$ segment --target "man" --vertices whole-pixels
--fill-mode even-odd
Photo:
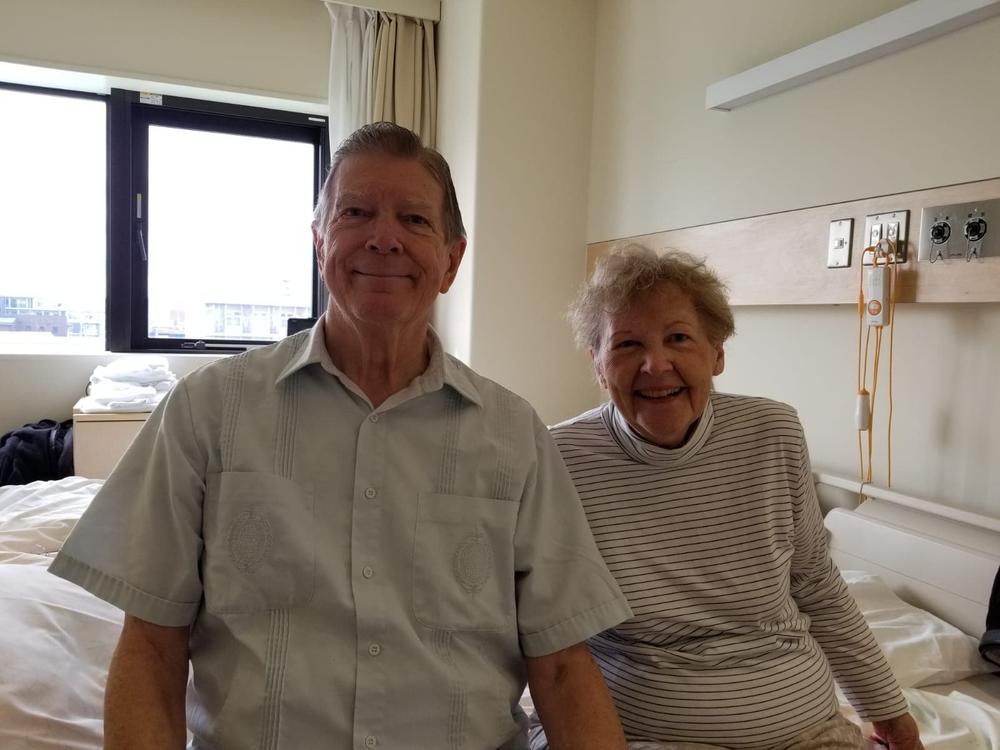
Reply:
[[[526,678],[554,748],[624,748],[624,738],[602,679],[582,641],[630,616],[626,602],[602,562],[569,479],[546,430],[526,403],[444,354],[429,324],[433,301],[454,282],[467,243],[447,163],[404,128],[381,122],[358,130],[338,148],[317,209],[313,230],[318,264],[331,297],[326,313],[312,330],[208,366],[182,380],[147,424],[80,522],[51,569],[124,609],[128,614],[108,678],[105,727],[107,748],[183,747],[188,660],[194,669],[187,697],[187,723],[197,748],[381,748],[451,750],[525,747],[525,716],[515,705]]]

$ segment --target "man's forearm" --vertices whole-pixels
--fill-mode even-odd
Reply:
[[[185,697],[188,669],[188,629],[157,626],[132,617],[127,618],[110,667],[105,697],[105,750],[180,750],[186,746]]]
[[[626,745],[620,722],[603,678],[585,645],[580,644],[552,655],[527,660],[529,686],[551,750],[624,750]]]

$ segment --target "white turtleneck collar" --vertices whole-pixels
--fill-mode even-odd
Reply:
[[[711,395],[692,435],[684,444],[676,448],[665,448],[650,442],[639,434],[626,420],[619,410],[609,401],[602,407],[601,416],[608,432],[623,451],[634,460],[648,465],[665,467],[682,465],[695,457],[708,440],[714,421],[714,413]]]

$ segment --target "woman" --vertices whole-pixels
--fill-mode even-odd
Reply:
[[[833,676],[862,718],[873,722],[876,735],[893,750],[921,749],[917,729],[891,671],[829,557],[801,425],[791,407],[771,400],[712,392],[712,378],[724,370],[724,342],[735,332],[723,284],[702,264],[682,252],[659,256],[633,245],[604,259],[569,312],[579,343],[589,350],[599,380],[611,401],[552,429],[579,493],[601,552],[633,608],[634,618],[588,642],[614,697],[627,737],[639,747],[781,748],[864,748],[860,730],[839,716]]]

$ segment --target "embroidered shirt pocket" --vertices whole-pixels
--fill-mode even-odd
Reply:
[[[467,496],[420,493],[413,547],[413,609],[416,620],[425,626],[443,630],[499,631],[510,627],[515,618],[514,555],[514,536],[518,506],[517,502]]]
[[[273,474],[254,472],[223,472],[209,476],[204,512],[203,529],[205,545],[202,562],[202,574],[206,609],[217,614],[246,614],[265,610],[284,609],[307,603],[313,597],[315,570],[315,539],[312,491],[292,481]]]

